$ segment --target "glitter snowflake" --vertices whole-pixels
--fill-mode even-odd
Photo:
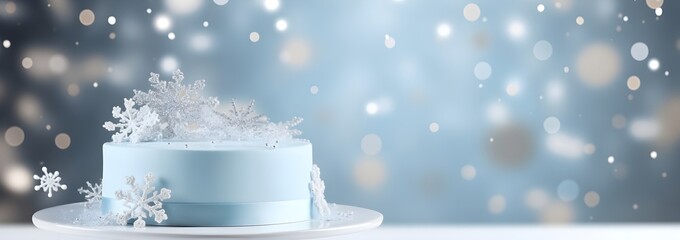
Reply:
[[[162,207],[162,201],[171,198],[171,190],[165,188],[161,188],[160,191],[156,191],[153,185],[155,178],[150,172],[145,177],[145,181],[144,185],[140,186],[135,183],[135,179],[132,175],[126,178],[126,183],[131,188],[126,191],[119,190],[115,192],[116,200],[124,200],[125,211],[116,214],[116,222],[121,225],[126,225],[130,219],[136,219],[132,225],[136,228],[143,228],[146,224],[145,219],[149,217],[154,217],[154,220],[158,223],[168,219],[164,209]]]
[[[325,187],[324,181],[320,178],[320,169],[315,163],[310,174],[311,180],[309,184],[310,192],[311,190],[314,205],[320,217],[323,219],[327,218],[330,214],[330,209],[324,195]]]
[[[96,182],[93,186],[89,181],[85,181],[89,189],[85,189],[82,187],[77,190],[80,195],[85,194],[85,198],[87,202],[84,205],[88,208],[92,206],[101,202],[102,198],[102,186]]]
[[[105,122],[103,126],[107,131],[114,131],[119,128],[118,132],[111,137],[114,142],[122,142],[127,140],[134,143],[142,141],[152,140],[155,136],[153,129],[159,121],[158,114],[151,110],[151,108],[147,106],[143,106],[138,109],[135,109],[135,101],[128,99],[124,99],[124,103],[125,111],[121,111],[121,108],[117,106],[113,107],[112,114],[114,118],[120,118],[119,123],[113,123],[109,121]]]
[[[67,185],[60,183],[61,179],[59,176],[59,171],[55,171],[54,173],[49,173],[46,167],[41,167],[44,174],[43,176],[34,175],[33,178],[36,180],[40,180],[40,184],[35,186],[34,189],[36,191],[43,190],[43,192],[48,192],[48,197],[52,198],[52,191],[56,192],[60,189],[65,190],[67,189]]]
[[[229,140],[252,140],[275,141],[289,139],[302,133],[298,130],[292,128],[302,122],[302,118],[296,117],[289,121],[281,123],[273,123],[268,121],[268,117],[262,114],[257,114],[254,109],[254,100],[250,102],[247,107],[238,107],[234,99],[231,108],[227,113],[220,113],[225,120],[222,130]]]
[[[151,72],[149,80],[153,89],[146,92],[135,90],[133,99],[140,104],[148,106],[158,113],[161,122],[167,124],[167,128],[162,131],[163,138],[180,138],[185,139],[195,137],[194,135],[205,132],[206,123],[213,111],[219,103],[218,98],[202,96],[202,91],[205,86],[205,80],[200,80],[196,81],[192,84],[188,85],[183,85],[184,75],[178,68],[173,74],[172,81],[164,81],[159,79],[159,74]]]

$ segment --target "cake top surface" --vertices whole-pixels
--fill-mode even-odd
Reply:
[[[114,143],[105,143],[105,145],[116,147],[152,149],[163,150],[176,150],[199,151],[220,151],[243,150],[260,150],[283,149],[311,145],[308,141],[300,139],[296,139],[294,140],[275,143],[271,143],[260,141],[174,141],[152,142],[128,143],[130,142]]]
[[[159,74],[151,73],[149,80],[152,90],[145,91],[134,90],[134,96],[129,99],[124,99],[124,109],[117,106],[113,108],[112,113],[113,117],[119,119],[117,123],[106,121],[103,126],[107,131],[118,131],[111,136],[114,143],[126,142],[137,143],[141,142],[196,141],[218,142],[229,141],[243,141],[273,143],[293,140],[295,136],[300,135],[302,131],[292,128],[302,122],[301,118],[295,117],[288,121],[275,123],[269,121],[268,117],[255,112],[254,100],[247,105],[241,106],[234,100],[226,107],[222,107],[219,100],[214,97],[205,97],[201,94],[205,86],[205,80],[197,80],[192,84],[184,84],[184,74],[178,69],[173,74],[172,81],[160,80]]]

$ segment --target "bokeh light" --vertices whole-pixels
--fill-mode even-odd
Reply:
[[[641,61],[645,60],[648,56],[649,52],[648,46],[645,43],[641,42],[636,42],[631,46],[630,53],[633,58],[637,61]]]
[[[540,210],[546,207],[550,200],[548,193],[546,193],[543,189],[539,189],[535,188],[530,190],[526,193],[525,198],[524,200],[526,205],[530,208],[534,210]]]
[[[481,14],[481,10],[479,6],[477,4],[471,3],[469,4],[468,4],[464,7],[463,12],[464,18],[468,21],[473,22],[478,20]]]
[[[168,31],[172,26],[172,20],[166,15],[159,15],[155,17],[154,22],[154,27],[155,27],[157,31],[162,32]]]
[[[656,71],[660,68],[660,64],[659,60],[655,58],[651,58],[648,63],[648,68],[652,71]]]
[[[395,47],[396,45],[396,40],[389,35],[390,34],[386,34],[385,37],[384,44],[386,48],[390,49]]]
[[[165,5],[167,9],[176,14],[183,15],[187,15],[191,13],[193,13],[202,7],[203,0],[164,0]]]
[[[594,87],[602,87],[608,85],[613,82],[620,72],[621,68],[620,56],[615,48],[608,44],[602,43],[594,43],[581,50],[576,59],[575,65],[579,78],[588,85]]]
[[[495,140],[488,142],[488,152],[495,165],[505,168],[516,168],[525,165],[532,156],[534,149],[534,139],[529,129],[517,123],[506,123],[494,130],[490,136]]]
[[[475,167],[471,165],[466,165],[462,167],[460,171],[461,177],[465,180],[469,181],[474,180],[477,174],[477,171]]]
[[[500,214],[504,212],[506,207],[506,200],[504,195],[495,195],[491,197],[488,201],[488,209],[490,213],[495,214]]]
[[[641,84],[640,78],[634,75],[631,75],[627,80],[627,86],[631,91],[635,91],[639,89]]]
[[[251,32],[249,35],[249,40],[254,43],[259,41],[260,39],[260,34],[257,32]]]
[[[523,39],[526,33],[526,27],[523,22],[518,21],[516,20],[512,20],[507,26],[507,32],[511,38],[518,40],[519,39]]]
[[[11,126],[13,127],[10,127],[5,131],[4,136],[5,141],[9,146],[16,147],[20,146],[24,141],[25,137],[25,134],[22,128],[15,126]]]
[[[583,25],[585,23],[585,19],[581,16],[578,16],[575,21],[576,21],[576,24],[579,25]]]
[[[361,148],[365,154],[370,155],[375,155],[379,153],[382,147],[382,141],[380,137],[375,134],[369,134],[365,136],[364,136],[361,141]]]
[[[483,61],[476,64],[473,71],[476,78],[480,80],[484,80],[488,79],[491,75],[492,73],[492,69],[489,63]]]
[[[284,19],[280,19],[276,21],[275,26],[278,31],[282,32],[287,30],[288,26],[288,22]]]
[[[60,149],[63,150],[68,149],[71,144],[71,139],[69,135],[65,133],[61,133],[56,136],[54,141],[56,146]]]
[[[534,55],[538,60],[543,61],[544,61],[548,59],[552,56],[553,48],[551,44],[547,41],[543,40],[537,42],[534,46],[533,51]]]
[[[438,37],[444,39],[449,37],[451,33],[452,30],[450,25],[446,23],[442,23],[438,25],[436,30]]]
[[[230,1],[228,0],[213,0],[214,3],[221,6],[224,5],[225,5]]]
[[[550,116],[545,119],[543,123],[544,130],[549,134],[553,134],[557,133],[560,129],[561,124],[558,118],[553,116]]]
[[[430,123],[428,128],[431,133],[435,133],[439,131],[440,127],[438,123],[437,122],[433,122],[431,123]]]
[[[93,11],[89,9],[85,9],[81,11],[79,15],[79,20],[81,24],[85,26],[89,26],[93,24],[95,20],[95,15]]]
[[[558,185],[557,192],[558,195],[561,200],[568,202],[572,201],[578,197],[579,193],[579,187],[577,183],[575,181],[571,180],[564,180]]]
[[[369,190],[374,190],[381,186],[385,183],[387,175],[387,170],[384,161],[377,159],[369,158],[371,159],[364,159],[357,162],[354,168],[354,178],[357,184],[364,189]]]
[[[264,0],[264,6],[266,10],[272,12],[278,10],[280,5],[280,1],[278,0]]]
[[[19,165],[15,165],[2,169],[2,181],[7,189],[8,190],[16,194],[25,194],[32,190],[33,182],[32,174],[26,167]]]

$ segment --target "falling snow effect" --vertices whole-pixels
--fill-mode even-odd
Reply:
[[[144,185],[140,186],[135,183],[135,179],[132,175],[126,178],[126,184],[131,188],[125,191],[121,190],[116,191],[115,194],[117,200],[122,200],[127,210],[122,212],[116,213],[116,222],[121,225],[127,225],[130,219],[135,219],[133,224],[134,228],[142,228],[146,226],[145,219],[153,217],[154,222],[160,223],[169,218],[162,207],[162,201],[171,198],[171,190],[161,187],[160,192],[155,190],[154,184],[155,178],[152,173],[148,173],[144,179]]]
[[[59,171],[56,171],[52,173],[48,173],[47,167],[42,167],[43,174],[42,176],[34,175],[33,178],[40,181],[40,184],[35,186],[34,189],[35,191],[39,191],[41,188],[43,192],[48,192],[48,197],[52,198],[52,192],[56,192],[60,190],[67,190],[67,185],[60,183],[61,179]]]

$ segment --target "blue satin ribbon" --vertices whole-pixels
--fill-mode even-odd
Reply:
[[[311,199],[304,199],[300,200],[296,200],[269,202],[249,203],[186,203],[164,202],[162,203],[168,217],[168,219],[159,224],[154,221],[153,217],[149,217],[146,222],[150,225],[179,226],[201,226],[205,227],[232,226],[247,226],[277,224],[307,221],[311,219]],[[104,214],[126,210],[122,201],[105,197],[102,201],[102,211]]]

